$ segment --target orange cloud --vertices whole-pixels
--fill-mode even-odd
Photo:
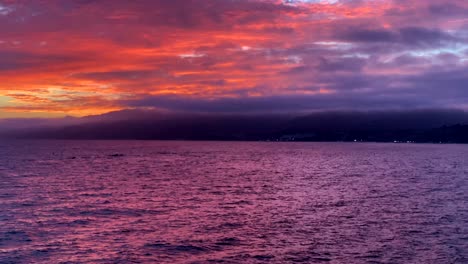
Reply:
[[[422,89],[415,80],[396,80],[394,84],[389,76],[424,76],[442,65],[449,65],[454,70],[466,68],[467,29],[462,10],[468,10],[467,2],[453,0],[443,8],[437,8],[438,1],[406,1],[404,5],[399,1],[275,1],[259,0],[225,1],[210,0],[184,1],[127,1],[117,0],[105,5],[98,1],[81,2],[70,0],[61,1],[55,0],[40,5],[21,1],[4,2],[11,11],[0,14],[0,104],[2,116],[21,112],[81,115],[94,114],[131,107],[127,102],[143,100],[147,97],[173,95],[202,99],[243,98],[248,97],[335,94],[344,95],[359,91],[369,91],[368,97],[389,94],[387,87],[394,87],[399,83],[405,83],[423,95]],[[384,75],[386,83],[380,88],[375,75]],[[451,53],[453,57],[438,58],[441,53]]]

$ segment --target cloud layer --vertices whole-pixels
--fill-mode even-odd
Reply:
[[[0,117],[26,116],[79,115],[97,114],[120,109],[140,107],[192,112],[295,112],[346,109],[358,110],[432,108],[468,108],[468,2],[461,0],[438,1],[394,0],[291,1],[269,0],[135,0],[52,0],[46,1],[0,0]]]

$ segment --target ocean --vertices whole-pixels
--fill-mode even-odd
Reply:
[[[285,263],[468,263],[468,145],[345,143],[132,141],[0,141],[0,263]]]

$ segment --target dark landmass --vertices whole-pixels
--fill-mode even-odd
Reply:
[[[424,143],[468,143],[468,114],[462,111],[450,110],[387,111],[363,112],[325,112],[308,114],[258,115],[200,114],[162,113],[151,110],[124,110],[103,115],[80,118],[66,118],[62,120],[35,122],[28,121],[33,124],[29,127],[18,120],[12,123],[16,125],[8,128],[3,122],[2,132],[0,136],[4,138],[29,139],[111,139],[166,140],[227,140],[266,141],[338,141]]]

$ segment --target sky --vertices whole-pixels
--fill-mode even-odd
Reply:
[[[468,109],[468,1],[463,0],[172,0],[0,0],[0,118],[25,117],[48,117],[96,115],[124,109],[159,109],[163,111],[225,113],[273,113],[341,110],[370,110],[439,108]]]

